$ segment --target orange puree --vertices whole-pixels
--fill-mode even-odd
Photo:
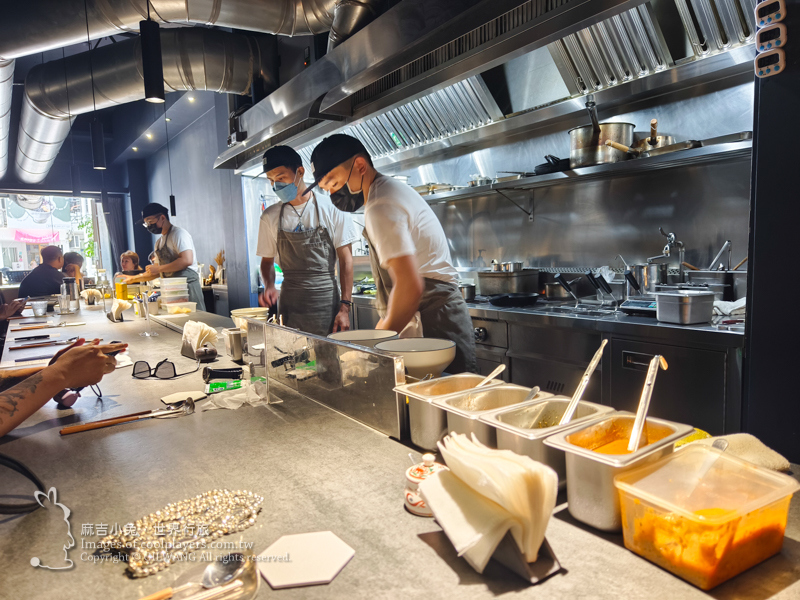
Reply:
[[[710,589],[779,552],[783,542],[789,498],[742,516],[733,511],[717,508],[702,509],[695,512],[699,519],[693,520],[674,513],[665,513],[644,505],[638,500],[622,503],[622,518],[625,523],[633,516],[633,533],[625,526],[625,546],[704,590]],[[715,523],[706,522],[706,519],[719,521],[726,514],[732,514],[730,519]]]
[[[627,450],[629,439],[618,439],[594,449],[593,451],[598,453],[618,455],[628,454],[632,453]]]

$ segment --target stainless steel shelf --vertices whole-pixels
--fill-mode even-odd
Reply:
[[[424,196],[429,205],[470,199],[488,195],[528,190],[556,185],[574,183],[595,179],[634,175],[650,171],[749,157],[752,151],[752,139],[709,145],[653,157],[640,158],[612,164],[608,164],[531,177],[489,185],[473,187]]]

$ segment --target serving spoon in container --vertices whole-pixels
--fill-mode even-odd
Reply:
[[[629,441],[627,448],[628,452],[635,452],[639,447],[645,426],[647,415],[656,377],[659,369],[667,370],[668,366],[667,362],[662,355],[656,355],[651,359],[636,414]]]
[[[225,590],[221,589],[212,595],[203,594],[203,597],[209,599],[223,595],[230,591],[242,587],[243,582],[237,579],[251,561],[247,560],[239,560],[240,554],[231,554],[220,557],[205,568],[201,581],[192,581],[175,588],[169,587],[143,598],[142,600],[166,600],[197,585],[207,590],[224,586]],[[233,582],[229,587],[228,582]]]
[[[599,348],[596,352],[586,370],[564,413],[559,422],[559,426],[569,423],[572,419],[580,401],[592,375],[601,359],[603,351],[608,342],[608,339],[603,339]]]
[[[482,387],[488,384],[506,369],[506,364],[501,364],[492,371],[492,372],[476,385],[476,389]]]

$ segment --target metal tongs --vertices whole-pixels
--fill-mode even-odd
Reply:
[[[608,342],[608,339],[603,339],[600,347],[596,352],[585,372],[581,381],[559,422],[559,426],[570,422],[576,410],[578,404],[588,384],[591,377],[602,357],[603,351]]]
[[[667,361],[660,355],[655,355],[650,362],[635,419],[627,448],[628,452],[635,452],[639,447],[644,428],[655,381],[659,367],[666,371],[668,367]]]

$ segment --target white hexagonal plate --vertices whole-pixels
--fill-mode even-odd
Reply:
[[[356,552],[330,531],[283,536],[259,555],[257,564],[261,574],[273,589],[324,584],[330,583],[351,559]]]

